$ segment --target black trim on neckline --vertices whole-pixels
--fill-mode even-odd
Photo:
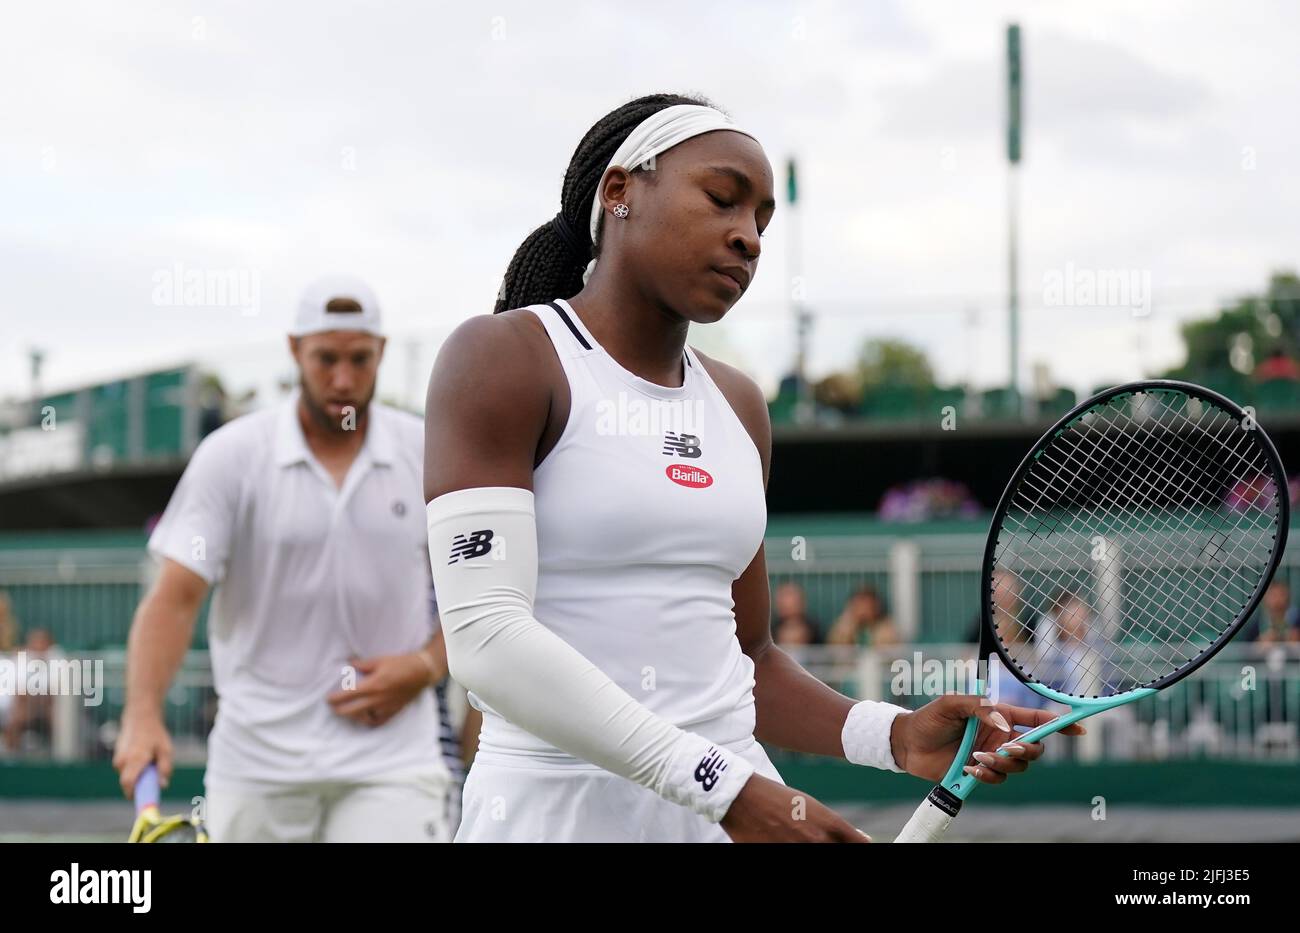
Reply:
[[[589,350],[593,349],[566,313],[556,302],[552,301],[546,303],[558,313],[563,321],[585,350]]]
[[[693,365],[690,360],[689,355],[684,350],[683,355],[687,365],[693,368]]]

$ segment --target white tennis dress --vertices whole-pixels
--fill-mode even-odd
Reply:
[[[765,778],[781,779],[754,737],[753,665],[737,641],[731,586],[757,553],[767,521],[760,457],[752,439],[692,350],[685,350],[685,385],[665,388],[630,373],[601,348],[567,301],[529,307],[544,323],[567,375],[571,398],[569,419],[557,444],[533,474],[539,558],[534,617],[583,654],[631,696],[669,722],[724,745],[750,760]],[[471,694],[470,701],[485,714],[477,755],[465,785],[463,817],[456,841],[726,841],[720,826],[625,779],[573,757],[508,722]]]

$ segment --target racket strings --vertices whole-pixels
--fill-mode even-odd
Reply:
[[[1151,504],[1146,491],[1128,484],[1129,491],[1131,495],[1136,493],[1137,498],[1147,500],[1147,504]],[[1202,546],[1200,542],[1195,542],[1192,548],[1184,548],[1184,551],[1193,551],[1201,549]],[[1170,642],[1176,649],[1180,649],[1185,645],[1186,639],[1176,643]],[[1165,523],[1160,530],[1169,531],[1172,527],[1169,523]],[[1173,478],[1162,473],[1160,478],[1168,482]],[[1175,487],[1187,491],[1184,484],[1176,482]],[[1168,445],[1160,444],[1159,439],[1153,436],[1153,440],[1157,442],[1157,446],[1162,446],[1168,449]],[[1178,603],[1184,610],[1188,608],[1185,602],[1179,600]],[[1152,627],[1142,623],[1146,628],[1150,629]],[[1113,652],[1109,659],[1114,660]],[[1183,534],[1184,540],[1186,543],[1186,535]],[[1175,560],[1177,559],[1177,555],[1175,555]],[[1103,658],[1103,662],[1107,659]]]
[[[1241,539],[1239,533],[1248,514],[1239,513],[1238,520],[1226,529],[1221,525],[1212,533],[1208,544],[1203,540],[1191,536],[1188,529],[1178,528],[1168,521],[1159,530],[1172,530],[1181,540],[1177,543],[1185,545],[1182,552],[1171,554],[1176,571],[1180,573],[1179,583],[1198,582],[1197,578],[1187,579],[1188,574],[1198,565],[1193,561],[1186,560],[1194,555],[1201,568],[1211,570],[1207,582],[1225,584],[1211,602],[1217,601],[1218,596],[1231,597],[1237,604],[1227,603],[1226,608],[1239,609],[1250,597],[1250,589],[1240,587],[1240,576],[1225,575],[1219,568],[1212,565],[1210,561],[1218,558],[1223,549],[1215,540],[1218,535],[1223,535],[1223,543]],[[1229,424],[1235,424],[1235,420],[1224,417],[1214,435],[1205,435],[1206,446],[1221,440],[1223,428]],[[1237,454],[1241,448],[1249,443],[1249,438],[1240,438],[1237,444],[1227,449],[1232,454]],[[1187,609],[1180,595],[1176,596],[1173,606],[1166,606],[1171,610],[1175,607]],[[1248,554],[1233,554],[1237,565],[1247,563]],[[1243,590],[1239,597],[1233,596],[1229,590],[1234,584]],[[1168,445],[1153,433],[1152,438],[1155,443],[1168,449]],[[1246,467],[1257,469],[1260,467],[1250,464],[1238,457]],[[1195,482],[1184,473],[1182,478],[1190,485]],[[1178,488],[1190,493],[1194,491],[1179,483]],[[1184,564],[1184,569],[1177,571],[1178,563]],[[1175,409],[1173,414],[1181,416],[1180,412]],[[1210,629],[1217,629],[1216,625],[1206,627]],[[1170,465],[1176,462],[1171,456]],[[1193,608],[1203,608],[1199,603]]]
[[[1147,484],[1150,488],[1150,492],[1131,483],[1124,483],[1130,496],[1142,502],[1143,505],[1150,506],[1154,504],[1151,497],[1159,492],[1159,487],[1152,481]],[[1182,651],[1186,646],[1189,639],[1185,637],[1178,641],[1163,637],[1162,633],[1155,627],[1148,625],[1139,618],[1139,621],[1146,630],[1154,635],[1162,642],[1169,645],[1174,655]],[[1159,529],[1163,531],[1175,530],[1179,532],[1183,538],[1186,544],[1188,536],[1179,529],[1173,529],[1172,523],[1166,522]],[[1105,656],[1101,658],[1101,664],[1114,661],[1118,652],[1112,651]],[[1152,434],[1151,439],[1157,447],[1162,447],[1168,450],[1172,449],[1169,445],[1161,443],[1158,437]],[[1202,542],[1192,542],[1193,546],[1184,550],[1189,551],[1203,550]],[[1172,483],[1176,489],[1188,493],[1185,483]],[[1178,599],[1177,606],[1185,610],[1191,608],[1184,601]],[[1162,472],[1159,477],[1167,482],[1171,482],[1173,478]],[[1086,451],[1082,451],[1085,459],[1091,459]],[[1073,456],[1067,454],[1066,460],[1073,460]],[[1103,463],[1103,469],[1108,469],[1107,465]],[[1184,474],[1180,479],[1188,480]],[[1115,646],[1122,648],[1122,643]],[[1171,615],[1168,611],[1165,615]],[[1131,656],[1132,652],[1126,652]],[[1168,657],[1161,660],[1168,660]],[[1109,596],[1106,601],[1110,600]]]
[[[1109,651],[1084,656],[1076,681],[1097,681],[1103,671],[1112,671],[1122,659],[1128,668],[1145,664],[1136,681],[1147,680],[1187,652],[1188,643],[1196,641],[1197,633],[1175,630],[1168,622],[1180,613],[1189,619],[1205,605],[1205,594],[1179,588],[1178,583],[1188,583],[1188,569],[1178,570],[1178,564],[1191,565],[1206,551],[1206,543],[1191,538],[1182,528],[1167,520],[1155,529],[1182,541],[1170,543],[1169,554],[1154,556],[1149,548],[1136,544],[1129,534],[1117,541],[1126,552],[1135,551],[1149,563],[1164,563],[1178,579],[1173,582],[1157,580],[1156,584],[1165,600],[1164,617],[1148,610],[1131,617],[1130,623],[1147,635],[1147,658],[1141,658],[1121,641],[1109,641]],[[1092,608],[1105,620],[1110,610],[1122,603],[1124,587],[1111,584],[1092,600]],[[1149,505],[1153,504],[1147,491],[1126,482],[1131,495]],[[1075,575],[1072,581],[1076,591],[1084,589],[1088,583]],[[1153,645],[1165,646],[1166,651],[1151,658]],[[1132,530],[1131,522],[1117,522],[1124,534]],[[1214,626],[1209,626],[1205,633],[1213,642]],[[1174,478],[1162,474],[1156,478],[1172,483]],[[1218,603],[1218,596],[1212,596],[1209,602]],[[1080,684],[1069,684],[1072,692]]]
[[[1176,568],[1179,563],[1188,563],[1186,558],[1193,554],[1204,553],[1206,547],[1203,541],[1191,539],[1187,533],[1167,520],[1162,524],[1157,526],[1156,531],[1172,532],[1182,539],[1179,543],[1185,546],[1182,553],[1173,553],[1167,556],[1172,559],[1165,562],[1173,564]],[[1162,634],[1168,629],[1163,620],[1157,620],[1156,625],[1148,625],[1140,615],[1133,620],[1155,639],[1167,645],[1176,653],[1184,649],[1188,639],[1175,642]],[[1150,493],[1124,480],[1121,475],[1118,480],[1145,506],[1150,507],[1154,505],[1151,496],[1157,493],[1159,488],[1155,480],[1148,481],[1148,485],[1152,487]],[[1187,605],[1180,596],[1175,595],[1174,605],[1166,607],[1166,616],[1171,615],[1176,608],[1191,611],[1202,607],[1194,604]],[[1190,492],[1182,483],[1174,483],[1172,477],[1166,475],[1162,472],[1157,478],[1166,482],[1185,492]],[[1109,608],[1109,603],[1117,594],[1111,593],[1103,600],[1098,600],[1097,609],[1102,610]],[[1147,548],[1138,545],[1139,556],[1153,557]],[[1131,524],[1124,523],[1124,531],[1131,531]],[[1129,541],[1129,549],[1133,550],[1133,543]],[[1220,581],[1232,584],[1232,579]],[[1188,569],[1180,572],[1185,577]],[[1102,660],[1113,660],[1113,655]],[[1180,479],[1188,480],[1188,476],[1184,475]],[[1084,438],[1090,443],[1095,444],[1091,439]],[[1071,455],[1067,454],[1066,460],[1072,459]],[[1106,465],[1102,464],[1103,468],[1110,470]],[[1171,461],[1166,461],[1167,467]],[[1153,436],[1153,440],[1160,441]],[[1089,457],[1085,451],[1084,456]]]
[[[1106,611],[1114,600],[1120,598],[1119,588],[1112,588],[1105,596],[1094,600],[1094,607],[1104,616]],[[1080,579],[1077,573],[1071,576],[1071,582],[1075,591],[1082,591],[1088,584],[1088,579]],[[1059,571],[1063,570],[1060,561],[1071,559],[1058,549],[1054,548],[1058,558],[1053,566]],[[1163,640],[1162,636],[1156,630],[1150,630],[1152,635],[1157,638]],[[1103,663],[1114,660],[1113,655],[1109,655],[1102,659]],[[1121,643],[1117,643],[1116,647],[1124,651],[1131,656],[1131,652],[1127,652]],[[1051,595],[1046,592],[1037,594],[1044,597]]]
[[[1196,399],[1195,421],[1185,411],[1189,400],[1179,392],[1142,392],[1095,407],[1063,429],[1029,469],[1012,496],[995,549],[995,568],[1017,580],[1021,610],[1012,613],[994,601],[995,634],[1024,674],[1068,694],[1113,695],[1173,673],[1211,647],[1249,601],[1270,559],[1277,518],[1278,483],[1260,483],[1270,475],[1269,462],[1254,435],[1225,410]],[[1115,546],[1121,569],[1108,576],[1092,552],[1098,535],[1104,547]],[[1035,601],[1050,615],[1073,605],[1069,618],[1051,618],[1051,630],[1036,631]],[[1241,509],[1227,505],[1244,484]],[[1117,407],[1118,403],[1139,411],[1136,417]],[[1109,631],[1097,632],[1096,617]]]
[[[1187,578],[1194,569],[1210,569],[1210,575],[1204,582],[1223,584],[1222,588],[1212,597],[1210,608],[1215,609],[1221,597],[1226,601],[1223,608],[1231,610],[1234,616],[1249,598],[1251,590],[1241,585],[1241,577],[1224,574],[1209,562],[1218,559],[1223,549],[1214,539],[1221,533],[1225,543],[1242,537],[1238,534],[1248,513],[1239,513],[1238,520],[1227,529],[1220,527],[1211,535],[1209,543],[1192,536],[1187,529],[1175,527],[1172,522],[1167,522],[1157,530],[1173,531],[1179,539],[1176,543],[1184,546],[1181,553],[1170,553],[1175,570],[1180,575],[1179,584],[1199,582],[1197,577]],[[1186,605],[1181,594],[1188,591],[1176,589],[1173,603],[1166,601],[1166,616],[1172,615],[1175,609],[1192,610],[1205,608],[1202,604]],[[1249,468],[1259,469],[1239,456],[1240,449],[1249,444],[1249,438],[1241,438],[1227,450]],[[1205,435],[1206,447],[1221,439],[1223,427],[1236,421],[1225,417],[1214,435]],[[1248,554],[1231,554],[1237,565],[1249,564]],[[1158,436],[1151,434],[1152,440],[1161,447],[1170,448]],[[1208,625],[1206,634],[1217,635],[1218,626]],[[1176,485],[1179,490],[1189,493],[1193,491],[1181,482]],[[1184,473],[1181,478],[1189,485],[1195,482]],[[1232,594],[1231,589],[1235,586],[1240,590],[1240,594]],[[1173,409],[1175,416],[1186,418],[1178,410]],[[1168,463],[1171,467],[1176,461],[1172,456]],[[1145,604],[1139,603],[1139,609],[1145,608]],[[1157,625],[1163,625],[1163,620],[1157,620]],[[1211,480],[1212,484],[1223,480]]]

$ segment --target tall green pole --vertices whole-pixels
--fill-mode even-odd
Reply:
[[[796,334],[796,355],[794,369],[797,381],[797,396],[795,410],[795,420],[800,423],[810,421],[813,413],[811,393],[807,381],[808,340],[811,324],[803,296],[803,284],[799,279],[802,273],[801,233],[799,221],[797,172],[795,158],[787,159],[787,183],[786,190],[789,209],[787,228],[787,274],[792,313]]]
[[[1020,29],[1016,23],[1007,27],[1007,152],[1009,163],[1008,186],[1008,300],[1009,322],[1009,358],[1010,362],[1009,387],[1013,412],[1019,415],[1023,410],[1020,399],[1018,379],[1019,367],[1018,226],[1018,167],[1021,157],[1021,90],[1022,86]]]

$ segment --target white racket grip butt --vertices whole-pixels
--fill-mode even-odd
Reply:
[[[961,809],[962,800],[942,786],[935,786],[930,793],[895,839],[894,843],[930,843],[940,841],[954,818]]]

